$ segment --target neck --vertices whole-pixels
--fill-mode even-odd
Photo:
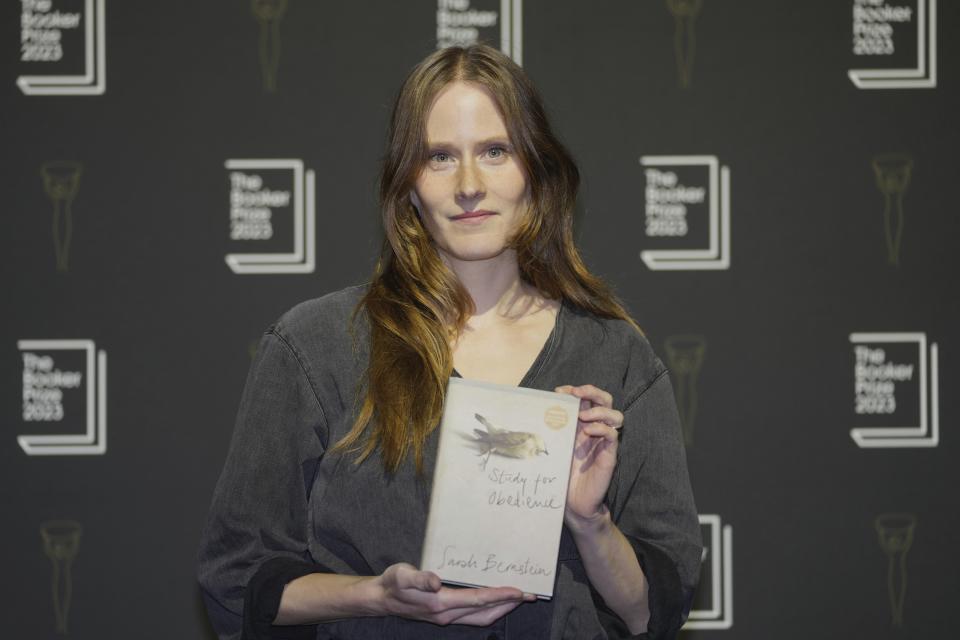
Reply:
[[[532,287],[523,282],[520,276],[516,253],[513,249],[508,249],[496,257],[486,260],[464,261],[454,259],[441,253],[442,257],[468,292],[474,304],[475,311],[472,320],[480,319],[485,320],[508,319],[518,315],[522,315],[534,298]]]

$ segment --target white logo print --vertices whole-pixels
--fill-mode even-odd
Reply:
[[[518,65],[522,65],[522,0],[500,0],[499,2],[488,0],[473,0],[474,4],[469,0],[437,0],[437,31],[436,36],[438,49],[450,46],[468,46],[483,41],[495,42],[499,39],[501,51],[512,58]],[[487,6],[495,6],[499,3],[499,11],[492,8],[479,8],[474,5]],[[499,20],[499,34],[495,31]]]
[[[106,451],[106,406],[107,392],[106,365],[107,357],[105,351],[97,350],[93,340],[19,340],[18,345],[23,361],[22,418],[25,423],[51,423],[72,422],[66,418],[76,415],[77,405],[85,404],[85,432],[80,434],[43,434],[21,435],[16,440],[27,455],[103,455]],[[57,367],[53,352],[80,352],[84,360],[79,370],[63,370]]]
[[[851,430],[852,439],[860,448],[903,448],[936,447],[939,442],[939,421],[938,344],[928,344],[925,332],[906,333],[853,333],[848,337],[853,345],[854,365],[854,412],[860,421],[869,421],[870,426],[859,426]],[[892,420],[895,425],[902,420],[901,426],[890,426],[887,422]],[[906,422],[917,422],[915,426],[905,426]]]
[[[899,52],[897,46],[898,40],[912,36],[909,29],[911,23],[915,24],[916,54],[907,67],[893,68],[861,68],[848,70],[848,74],[855,87],[862,89],[892,89],[935,88],[937,84],[937,48],[936,41],[937,19],[937,0],[912,0],[916,7],[899,5],[904,0],[854,0],[853,11],[853,54],[859,57],[864,56],[881,61]]]
[[[694,606],[683,629],[730,629],[733,625],[733,579],[732,572],[733,562],[732,539],[733,534],[731,525],[722,525],[720,516],[715,514],[700,514],[699,520],[703,533],[704,547],[701,566],[701,578]]]
[[[45,74],[41,75],[22,75],[17,78],[17,86],[25,95],[102,95],[106,89],[105,32],[105,0],[84,0],[84,13],[53,11],[54,0],[21,0],[21,61],[44,65],[57,63],[82,54],[78,51],[64,51],[63,36],[65,31],[79,29],[82,21],[84,30],[83,73],[78,75]]]
[[[671,248],[642,250],[639,256],[650,270],[727,270],[730,266],[730,168],[720,165],[717,156],[703,155],[686,156],[644,156],[639,159],[646,177],[645,199],[645,234],[648,238],[655,237],[685,238],[696,231],[705,232],[707,248]],[[708,168],[706,183],[684,184],[677,172],[669,168],[698,166]]]
[[[230,252],[224,259],[234,274],[294,274],[313,273],[315,268],[315,172],[304,168],[303,161],[298,159],[230,159],[225,162],[230,186],[230,241],[261,243],[275,239],[275,226],[292,226],[292,249],[288,251]],[[290,189],[272,189],[266,186],[262,173],[277,170],[290,173]]]

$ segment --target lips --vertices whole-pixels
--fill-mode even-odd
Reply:
[[[453,221],[464,220],[470,220],[488,217],[496,214],[494,212],[483,210],[477,210],[473,211],[468,211],[458,215],[448,218]]]

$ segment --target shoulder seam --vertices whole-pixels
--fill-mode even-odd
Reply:
[[[625,408],[622,410],[625,412],[631,409],[635,403],[643,397],[651,387],[652,387],[664,377],[668,375],[668,369],[663,369],[660,373],[653,378],[647,385],[640,388],[630,400],[625,403]]]
[[[314,397],[325,426],[329,427],[325,412],[313,383],[303,363],[299,353],[289,341],[282,334],[278,332],[276,325],[273,325],[266,330],[265,334],[274,336],[282,343],[294,358],[302,372]]]

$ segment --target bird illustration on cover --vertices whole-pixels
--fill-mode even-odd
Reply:
[[[521,459],[531,458],[541,454],[548,454],[544,440],[540,435],[527,432],[511,431],[493,424],[483,416],[475,413],[475,418],[484,426],[486,430],[474,429],[475,443],[483,457],[480,467],[485,470],[487,462],[492,454]]]

